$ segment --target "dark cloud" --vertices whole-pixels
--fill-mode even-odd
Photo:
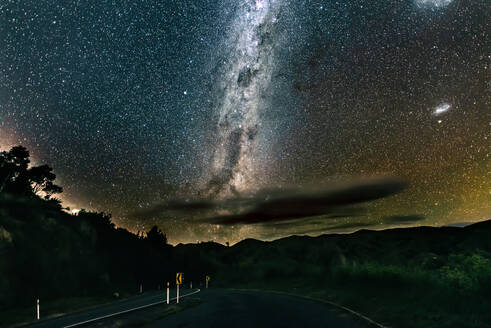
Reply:
[[[251,83],[253,79],[257,74],[259,70],[253,70],[249,67],[246,67],[241,70],[239,74],[237,82],[239,86],[247,88]]]
[[[416,222],[424,220],[426,218],[422,215],[393,215],[395,216],[390,216],[382,218],[382,222],[386,224],[404,224]]]
[[[389,196],[403,191],[407,186],[406,182],[399,179],[391,178],[376,179],[361,181],[334,188],[300,188],[296,190],[284,191],[279,190],[275,192],[261,192],[262,198],[257,196],[250,199],[251,203],[247,209],[238,211],[232,214],[213,216],[204,220],[209,223],[226,225],[243,224],[271,223],[314,216],[334,214],[338,213],[339,207],[366,202]]]
[[[304,234],[315,234],[327,232],[334,230],[341,230],[341,232],[347,230],[351,230],[355,229],[360,228],[370,227],[375,225],[375,223],[361,222],[352,222],[348,223],[345,223],[317,228],[313,228],[299,232],[297,233]]]
[[[407,182],[394,178],[377,178],[338,185],[334,187],[320,186],[314,186],[278,189],[264,189],[252,194],[248,194],[222,200],[217,200],[209,198],[201,199],[176,199],[133,213],[129,217],[138,218],[144,218],[157,217],[168,212],[177,212],[184,216],[209,216],[201,221],[202,223],[223,224],[253,224],[257,223],[274,224],[281,222],[298,220],[303,218],[322,215],[334,218],[360,216],[365,214],[365,208],[351,206],[358,204],[386,197],[403,191],[407,186]],[[224,215],[214,215],[219,211],[229,213]]]
[[[362,216],[366,214],[366,209],[362,207],[333,207],[329,215],[323,215],[322,218],[314,217],[307,219],[303,217],[289,220],[266,222],[262,223],[262,227],[267,227],[280,229],[297,228],[301,225],[304,226],[315,226],[326,225],[326,218],[333,219],[339,219],[351,217],[357,217]],[[331,227],[327,227],[323,229],[327,229]]]
[[[456,227],[463,228],[473,224],[477,222],[455,222],[457,223],[453,223],[446,225],[443,226],[445,227]]]
[[[135,218],[150,218],[159,216],[163,213],[170,212],[185,212],[189,213],[203,211],[213,209],[216,205],[213,201],[204,199],[200,200],[193,200],[177,199],[169,202],[164,203],[156,205],[152,207],[138,211],[130,215],[130,217]]]
[[[348,222],[350,223],[345,223],[339,224],[332,226],[330,226],[326,229],[323,231],[330,230],[346,230],[355,228],[359,228],[373,226],[375,225],[375,223],[363,222]]]
[[[335,224],[329,224],[329,222],[324,219],[320,219],[316,218],[311,220],[299,219],[291,220],[283,222],[266,223],[262,226],[286,230],[295,228],[304,227],[304,229],[296,232],[300,234],[314,234],[332,231],[349,231],[356,230],[360,228],[373,227],[380,224],[389,225],[401,225],[424,220],[426,218],[421,215],[396,215],[392,216],[388,216],[383,218],[381,223],[377,222],[372,222],[354,221]],[[361,213],[365,213],[363,208],[359,208],[349,209],[341,208],[339,213],[335,216],[329,214],[328,218],[344,218],[363,215]],[[341,215],[342,211],[346,211],[344,215]]]

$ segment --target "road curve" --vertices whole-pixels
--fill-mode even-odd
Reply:
[[[217,290],[204,290],[196,296],[202,300],[200,305],[175,314],[149,324],[145,325],[146,328],[186,328],[190,327],[209,328],[220,328],[265,327],[270,328],[274,327],[291,328],[321,327],[338,328],[358,328],[375,327],[370,323],[365,321],[331,305],[310,300],[281,294],[243,291]]]
[[[86,326],[90,324],[103,319],[125,314],[130,312],[144,309],[154,305],[161,304],[166,302],[166,295],[164,290],[158,293],[154,292],[108,304],[93,308],[88,310],[66,315],[56,318],[44,320],[25,326],[31,328],[56,328],[60,327],[67,328],[77,327],[82,325]],[[198,289],[181,291],[181,298],[196,294],[201,290]],[[171,289],[170,296],[171,301],[175,300],[176,291]]]

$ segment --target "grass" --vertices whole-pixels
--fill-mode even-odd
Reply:
[[[248,271],[252,277],[269,277],[273,271],[276,275],[276,279],[254,279],[233,285],[238,288],[270,290],[285,292],[301,296],[307,296],[336,303],[349,308],[364,315],[385,326],[405,328],[416,327],[457,327],[461,328],[480,327],[491,327],[491,259],[477,252],[453,254],[439,258],[439,261],[426,261],[392,264],[382,263],[374,260],[360,263],[341,264],[320,270],[318,265],[307,266],[304,264],[301,274],[296,277],[290,276],[287,269],[280,273],[283,264],[279,263],[273,270],[274,262],[270,262],[264,266],[259,263],[255,264],[255,272]]]

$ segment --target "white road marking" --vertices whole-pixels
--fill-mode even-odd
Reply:
[[[166,299],[161,301],[155,302],[153,303],[138,307],[122,311],[103,316],[77,323],[65,326],[63,327],[66,328],[74,327],[78,326],[92,322],[104,319],[122,314],[130,312],[149,307],[159,304],[164,303],[166,303]],[[201,291],[198,288],[197,290],[193,292],[188,294],[182,295],[179,297],[181,298],[195,294]],[[176,299],[176,297],[175,297],[171,299],[171,301]]]

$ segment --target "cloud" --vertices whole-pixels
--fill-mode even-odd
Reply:
[[[164,213],[171,212],[185,212],[190,213],[204,211],[209,210],[215,208],[216,205],[213,201],[205,199],[196,200],[176,199],[173,200],[144,209],[143,209],[131,214],[130,217],[135,218],[150,218],[159,216]]]
[[[477,223],[477,221],[475,222],[460,222],[452,223],[444,225],[442,226],[445,227],[456,227],[463,228],[471,225],[475,223]]]
[[[311,229],[298,232],[298,234],[313,234],[324,233],[334,231],[342,232],[355,230],[358,228],[363,228],[370,227],[376,225],[375,223],[363,222],[352,222],[348,223],[344,223],[335,225],[326,226],[318,228],[313,228]]]
[[[289,228],[293,227],[298,228],[299,224],[317,226],[322,225],[326,225],[326,218],[333,219],[339,219],[351,217],[357,217],[362,216],[366,214],[366,208],[357,206],[359,207],[333,207],[330,213],[321,217],[309,217],[309,219],[303,218],[305,217],[288,220],[282,220],[278,221],[266,222],[262,223],[262,226],[267,227],[278,228],[282,229],[285,228]]]
[[[183,218],[202,217],[193,221],[196,223],[203,223],[225,225],[241,225],[259,224],[270,226],[282,224],[286,226],[295,225],[307,218],[322,216],[329,218],[341,218],[365,215],[365,209],[360,204],[386,197],[399,193],[406,189],[407,185],[405,181],[395,178],[373,178],[347,183],[328,186],[323,185],[278,189],[264,189],[254,193],[221,200],[211,199],[178,199],[166,202],[134,213],[131,217],[145,218],[156,217],[161,217],[171,213],[173,217],[178,216]]]
[[[387,224],[407,224],[424,220],[426,218],[422,215],[393,215],[395,216],[390,216],[382,218],[382,223]]]
[[[261,192],[250,198],[250,205],[242,199],[244,210],[239,210],[234,213],[212,216],[201,221],[203,222],[225,225],[246,224],[271,223],[322,215],[336,214],[340,207],[362,203],[386,197],[401,192],[407,187],[407,183],[399,179],[391,178],[381,178],[361,181],[331,188],[299,188],[286,191],[282,190]]]

